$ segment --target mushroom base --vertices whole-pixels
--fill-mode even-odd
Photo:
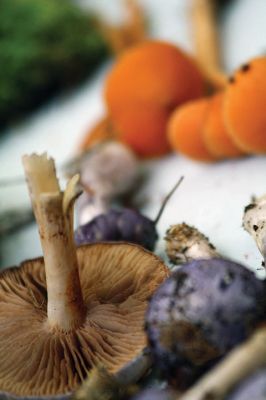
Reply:
[[[101,364],[114,374],[137,356],[145,346],[146,341],[143,329],[144,314],[146,309],[147,300],[156,288],[167,277],[168,271],[162,262],[157,257],[135,245],[104,243],[84,246],[78,249],[79,272],[83,297],[87,312],[85,322],[76,329],[67,332],[51,329],[47,322],[47,294],[43,259],[37,259],[25,262],[18,268],[12,268],[3,272],[0,277],[0,322],[1,326],[0,339],[0,390],[19,396],[48,396],[69,393],[76,389],[85,378],[92,367]]]

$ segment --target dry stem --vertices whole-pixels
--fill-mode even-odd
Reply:
[[[210,0],[193,0],[192,11],[191,15],[194,32],[194,37],[196,57],[200,66],[208,81],[216,88],[222,88],[226,85],[227,77],[220,67],[220,59],[218,38],[216,26],[214,7],[214,1]]]
[[[50,327],[67,331],[77,326],[83,321],[84,313],[84,308],[80,285],[76,252],[73,236],[73,202],[77,195],[76,186],[78,178],[74,176],[71,180],[64,195],[60,191],[59,183],[56,176],[54,162],[52,159],[48,159],[46,153],[40,156],[33,154],[34,155],[22,157],[35,216],[39,227],[40,238],[44,256],[48,298],[47,313]]]
[[[225,396],[229,394],[234,387],[244,379],[261,368],[266,366],[266,328],[262,328],[255,333],[250,339],[235,349],[220,363],[207,374],[191,389],[187,391],[185,395],[181,397],[181,400],[207,400],[205,399],[220,400],[225,399]]]

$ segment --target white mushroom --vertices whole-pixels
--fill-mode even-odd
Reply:
[[[243,226],[246,231],[252,236],[256,243],[259,250],[263,257],[265,264],[266,258],[266,195],[265,195],[257,199],[253,199],[252,203],[245,207],[244,211],[243,220]]]
[[[169,259],[172,263],[176,265],[183,264],[192,260],[199,259],[207,259],[216,257],[220,257],[214,246],[210,243],[209,239],[196,228],[188,225],[185,223],[177,224],[172,226],[167,230],[165,238],[166,244],[166,252]]]

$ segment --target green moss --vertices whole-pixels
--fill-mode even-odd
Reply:
[[[86,14],[68,0],[0,0],[0,126],[17,117],[44,101],[49,95],[57,90],[74,84],[91,73],[107,53],[107,47],[96,26],[92,16]]]

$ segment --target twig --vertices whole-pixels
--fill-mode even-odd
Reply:
[[[178,188],[182,182],[184,178],[182,175],[181,177],[171,190],[167,195],[164,200],[155,219],[154,222],[155,225],[157,225],[160,219],[167,204],[170,199],[175,192]]]

